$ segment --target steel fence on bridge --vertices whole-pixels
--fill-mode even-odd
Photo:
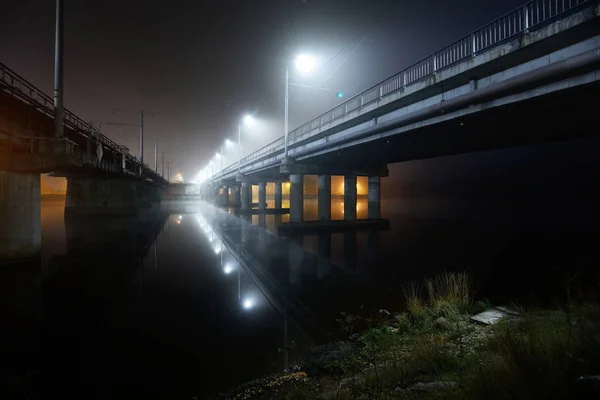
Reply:
[[[53,120],[54,118],[54,104],[53,99],[30,83],[24,78],[0,62],[0,89],[28,104],[34,105],[36,109]],[[157,177],[159,176],[147,165],[142,163],[135,157],[129,153],[129,149],[125,146],[119,145],[103,134],[95,127],[90,122],[86,122],[72,112],[65,108],[64,125],[69,128],[74,132],[83,136],[87,139],[93,139],[115,154],[123,154],[126,161],[134,165],[134,171],[129,171],[125,170],[124,172],[133,174],[142,173]]]

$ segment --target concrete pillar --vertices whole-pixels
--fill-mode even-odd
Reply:
[[[357,180],[356,176],[344,176],[344,219],[349,221],[356,220],[357,191],[356,184],[357,186]]]
[[[238,184],[236,184],[233,189],[233,195],[232,204],[236,206],[239,206],[241,202],[240,193],[241,195],[240,185]]]
[[[252,208],[251,201],[251,185],[247,182],[242,182],[241,187],[241,208],[244,210],[249,210]]]
[[[259,186],[258,191],[259,189],[258,197],[259,209],[263,210],[266,209],[266,182],[259,182]]]
[[[41,247],[40,175],[30,173],[0,172],[0,260],[26,258],[39,255]]]
[[[219,190],[219,186],[212,183],[211,188],[212,197],[211,202],[214,204],[218,204],[219,199],[220,197]]]
[[[228,206],[229,204],[229,186],[227,185],[223,185],[223,203],[221,203],[225,206]]]
[[[325,221],[331,220],[331,175],[318,175],[318,220]]]
[[[369,176],[368,179],[368,219],[380,219],[380,176]]]
[[[291,174],[290,177],[290,222],[303,222],[303,174]]]
[[[278,181],[280,182],[275,182],[274,189],[274,208],[277,209],[281,209],[282,207],[282,182]]]

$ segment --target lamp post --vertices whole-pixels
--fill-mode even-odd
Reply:
[[[54,75],[54,97],[55,127],[54,136],[60,138],[64,137],[64,115],[63,92],[63,0],[56,0],[56,14],[55,37],[55,52]]]
[[[241,148],[241,130],[242,124],[248,125],[252,123],[253,119],[252,115],[248,114],[247,113],[238,123],[238,174],[242,173],[241,172],[241,153],[242,155]]]
[[[154,115],[153,113],[147,110],[140,110],[140,124],[131,123],[107,122],[106,125],[123,126],[136,126],[140,128],[139,146],[140,146],[139,152],[140,156],[140,162],[143,166],[144,160],[143,150],[144,136],[144,118],[147,114]],[[155,144],[155,158],[156,156],[156,142]]]
[[[286,67],[285,74],[285,84],[284,107],[284,160],[288,159],[288,140],[289,118],[289,67]],[[296,68],[299,72],[304,74],[309,73],[314,70],[315,64],[315,60],[312,56],[305,54],[301,54],[296,57],[295,64]]]

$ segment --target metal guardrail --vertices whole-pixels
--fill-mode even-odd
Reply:
[[[521,34],[526,33],[531,29],[577,9],[583,4],[596,2],[598,0],[533,0],[489,23],[420,61],[410,66],[393,76],[375,85],[351,98],[307,123],[288,133],[288,146],[318,134],[315,130],[344,117],[358,109],[377,102],[382,98],[398,91],[403,90],[408,86],[434,76],[440,71],[466,59],[474,57],[478,53],[503,43]],[[267,154],[284,150],[284,137],[281,137],[240,160],[242,167]],[[220,172],[211,177],[214,179],[220,176]]]
[[[54,112],[53,99],[30,83],[24,78],[0,62],[0,89],[27,103],[35,104],[37,109],[48,117],[54,119]],[[159,177],[156,173],[145,164],[142,164],[137,158],[129,154],[129,150],[126,146],[119,145],[104,135],[90,123],[85,121],[67,109],[65,109],[64,125],[69,128],[74,132],[88,138],[92,138],[114,153],[124,154],[127,160],[135,165],[135,170],[139,172],[141,167],[143,172],[152,176]]]

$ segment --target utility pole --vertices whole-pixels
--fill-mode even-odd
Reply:
[[[163,150],[162,155],[162,159],[161,163],[162,169],[162,173],[161,175],[164,179],[165,173],[165,164],[164,157],[165,153]]]
[[[144,141],[144,114],[145,114],[144,110],[141,110],[140,117],[140,159],[142,166],[144,163],[143,147]]]
[[[140,157],[140,161],[143,166],[144,162],[143,148],[144,140],[144,118],[146,114],[154,115],[150,111],[144,110],[140,110],[140,124],[129,123],[107,122],[106,125],[121,126],[140,126],[140,138],[139,142],[140,146],[139,153]],[[156,155],[156,149],[155,152]]]
[[[171,163],[169,160],[167,163],[167,169],[168,173],[167,171],[168,176],[167,181],[170,182],[170,169]]]
[[[155,160],[154,165],[155,174],[157,174],[157,145],[158,139],[155,139],[154,144],[154,156]]]
[[[286,66],[285,75],[285,83],[284,106],[284,161],[287,161],[288,157],[288,139],[289,109],[289,70]]]
[[[54,80],[54,107],[55,129],[54,136],[60,138],[64,137],[64,114],[63,91],[63,0],[56,0],[55,45]]]

